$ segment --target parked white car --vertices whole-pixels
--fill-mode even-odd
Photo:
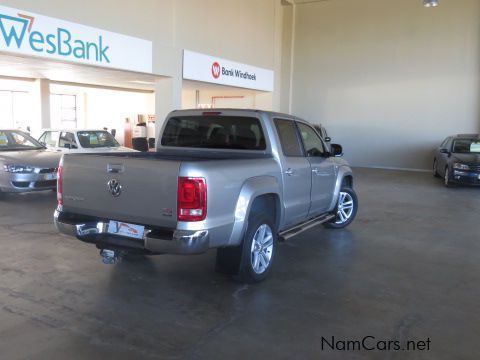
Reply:
[[[90,152],[94,153],[103,152],[119,152],[136,151],[134,150],[120,145],[108,131],[102,130],[72,130],[70,129],[60,130],[49,129],[44,131],[37,141],[51,150],[68,153],[86,153]]]

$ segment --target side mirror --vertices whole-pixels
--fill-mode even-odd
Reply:
[[[341,145],[337,144],[331,144],[330,147],[330,154],[333,156],[338,157],[343,156],[343,149]]]
[[[67,143],[65,145],[64,143],[64,148],[69,149],[71,149],[71,144]]]
[[[327,136],[327,137],[324,138],[325,143],[326,142],[330,142],[331,140],[331,138]]]
[[[440,148],[440,153],[449,154],[451,153],[447,150],[449,149],[442,148],[441,150]]]

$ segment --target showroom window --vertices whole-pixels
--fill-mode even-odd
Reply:
[[[51,120],[53,128],[72,129],[76,129],[77,125],[77,95],[61,94],[51,94]]]
[[[31,97],[30,93],[23,91],[0,90],[0,128],[9,128],[27,130],[27,126],[29,126],[31,121]]]

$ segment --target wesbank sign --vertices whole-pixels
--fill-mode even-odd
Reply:
[[[152,43],[149,41],[60,20],[11,8],[0,6],[0,51],[36,56],[127,70],[152,73]]]
[[[274,85],[274,72],[270,70],[215,57],[194,52],[188,50],[184,50],[183,59],[183,78],[186,79],[239,87],[265,91],[273,91]]]

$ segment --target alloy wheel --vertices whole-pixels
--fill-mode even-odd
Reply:
[[[353,214],[354,206],[354,202],[352,197],[349,193],[345,192],[340,192],[338,205],[337,216],[336,224],[342,224],[348,221],[352,215]]]
[[[265,224],[261,224],[258,228],[254,235],[251,248],[251,262],[252,268],[255,273],[260,274],[266,271],[271,261],[273,252],[273,237],[272,230],[269,225]]]

